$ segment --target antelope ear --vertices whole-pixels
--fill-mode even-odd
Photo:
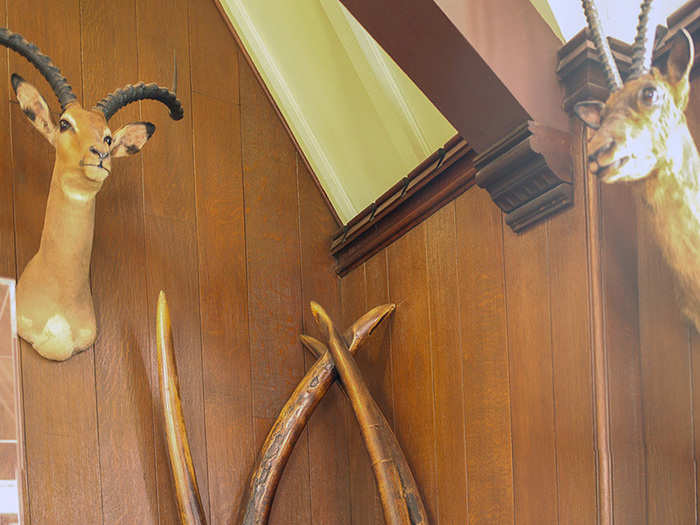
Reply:
[[[55,142],[55,136],[56,128],[52,120],[48,106],[45,100],[34,86],[27,82],[18,74],[13,73],[11,77],[11,83],[17,97],[20,107],[36,129],[53,145]]]
[[[113,158],[121,157],[138,153],[155,131],[155,125],[149,122],[136,122],[127,124],[118,130],[114,135],[110,153]]]
[[[689,76],[694,60],[694,46],[691,38],[689,34],[685,29],[682,29],[674,36],[672,45],[667,62],[667,75],[668,81],[671,86],[673,95],[677,105],[683,110],[687,106],[690,87],[689,80]]]
[[[605,106],[604,102],[598,101],[583,101],[575,104],[574,111],[578,118],[582,121],[589,127],[593,129],[599,129],[601,122],[602,112]]]

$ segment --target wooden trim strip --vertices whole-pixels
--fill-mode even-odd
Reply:
[[[455,136],[440,149],[424,161],[405,177],[394,185],[335,234],[331,244],[331,253],[337,258],[336,272],[343,277],[351,270],[394,241],[473,185],[475,181],[476,171],[473,160],[476,153],[462,137]]]

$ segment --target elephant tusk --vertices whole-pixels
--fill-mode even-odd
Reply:
[[[282,473],[297,440],[316,407],[337,377],[333,361],[323,345],[318,360],[300,381],[281,411],[269,432],[258,456],[247,486],[244,503],[240,510],[238,524],[243,525],[263,525],[267,523],[273,499]],[[394,311],[396,305],[388,304],[375,307],[359,318],[346,332],[344,339],[354,352],[381,322]],[[302,336],[302,343],[314,345],[313,339]]]
[[[166,436],[172,476],[176,493],[176,498],[180,520],[183,525],[203,525],[207,523],[200,496],[190,451],[181,403],[178,378],[173,345],[170,317],[165,294],[161,291],[158,298],[156,320],[156,331],[159,383],[160,395],[163,407],[164,425]]]
[[[428,518],[414,478],[406,459],[391,428],[369,391],[353,356],[349,351],[346,343],[337,331],[332,321],[322,307],[313,301],[311,307],[315,320],[330,341],[328,347],[334,361],[336,368],[350,400],[371,460],[381,499],[386,525],[427,525]]]

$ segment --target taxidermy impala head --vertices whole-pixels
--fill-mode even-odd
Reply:
[[[611,93],[605,104],[595,101],[578,103],[574,110],[587,126],[595,130],[588,143],[588,156],[590,171],[606,183],[634,183],[644,203],[640,213],[647,213],[658,243],[675,276],[683,312],[700,331],[700,187],[700,155],[688,128],[684,112],[688,103],[690,89],[689,76],[694,62],[694,45],[686,29],[680,30],[673,39],[664,74],[651,65],[655,29],[648,23],[652,0],[643,0],[633,51],[633,60],[629,77],[623,85],[592,0],[582,0],[589,26],[603,63]]]
[[[0,27],[0,43],[25,57],[47,79],[61,106],[61,114],[55,122],[44,99],[35,87],[16,74],[12,75],[11,82],[21,108],[31,123],[55,148],[56,155],[39,250],[27,265],[19,280],[17,292],[18,330],[20,336],[31,343],[40,354],[51,359],[62,360],[92,345],[96,337],[96,322],[89,282],[89,269],[94,227],[94,198],[112,169],[112,159],[138,153],[155,131],[155,126],[147,122],[136,122],[125,125],[113,133],[107,123],[120,108],[136,101],[146,99],[156,100],[167,106],[173,119],[178,120],[183,117],[183,109],[174,92],[154,84],[129,85],[110,94],[88,110],[81,106],[65,78],[47,56],[20,35]]]
[[[684,114],[689,94],[689,74],[693,63],[694,53],[692,40],[685,30],[679,31],[674,39],[667,63],[667,73],[663,74],[656,68],[651,68],[654,34],[647,28],[651,1],[643,1],[633,51],[633,61],[629,77],[623,85],[606,39],[602,32],[595,5],[590,1],[583,0],[583,4],[593,37],[603,61],[611,93],[606,103],[595,101],[579,102],[573,110],[586,125],[595,130],[588,144],[590,171],[607,183],[640,181],[659,174],[659,170],[681,168],[684,154],[681,137],[687,136],[687,126]]]

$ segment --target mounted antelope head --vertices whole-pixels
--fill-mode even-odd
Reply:
[[[184,116],[181,104],[173,92],[153,84],[130,85],[116,91],[100,101],[90,110],[81,107],[69,84],[49,58],[18,34],[0,27],[0,43],[25,57],[49,82],[62,107],[58,123],[54,123],[47,104],[36,88],[14,73],[11,79],[20,107],[35,128],[54,146],[56,153],[39,250],[29,262],[19,280],[17,291],[18,332],[20,336],[31,343],[42,356],[56,360],[65,360],[75,353],[88,348],[96,340],[96,320],[89,282],[89,270],[94,228],[95,197],[112,170],[112,159],[138,153],[155,131],[155,126],[147,122],[129,123],[113,133],[108,126],[109,119],[121,108],[132,102],[145,99],[157,100],[169,107],[171,119],[178,120]]]
[[[631,73],[623,85],[592,0],[582,0],[589,26],[603,63],[611,93],[605,104],[598,101],[580,102],[574,108],[575,113],[589,127],[595,130],[588,143],[589,170],[605,183],[632,183],[638,189],[650,215],[657,240],[678,281],[680,298],[685,315],[700,329],[700,196],[700,157],[687,125],[684,111],[688,103],[690,87],[689,78],[694,59],[694,46],[689,34],[683,29],[673,37],[665,74],[651,66],[654,37],[653,29],[648,24],[651,0],[643,1],[634,45]]]

